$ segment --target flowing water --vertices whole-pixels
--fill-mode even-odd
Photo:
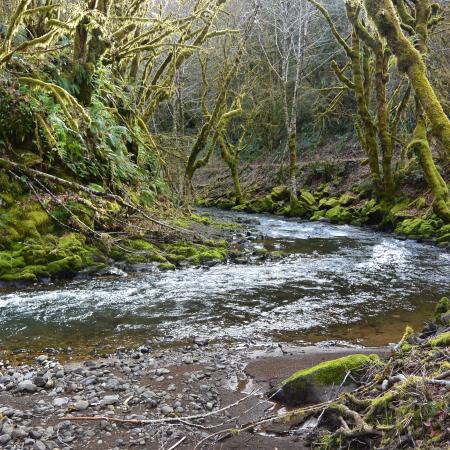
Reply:
[[[147,273],[119,278],[80,280],[42,288],[30,288],[0,293],[0,343],[2,350],[23,347],[42,351],[44,347],[88,347],[97,344],[105,348],[152,338],[173,337],[177,342],[193,336],[225,340],[242,340],[263,343],[275,341],[305,343],[334,339],[370,345],[382,345],[399,339],[407,322],[419,327],[431,314],[436,300],[450,292],[450,256],[447,252],[425,244],[397,240],[391,236],[353,227],[282,219],[272,216],[217,212],[211,212],[220,218],[251,219],[256,236],[256,244],[288,252],[291,256],[279,260],[247,265],[225,264],[207,268],[194,268],[161,273]]]

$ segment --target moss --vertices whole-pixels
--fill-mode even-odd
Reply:
[[[94,228],[94,220],[95,214],[94,209],[88,206],[89,202],[88,201],[84,202],[76,201],[70,201],[66,204],[71,213],[75,216],[82,222],[90,228]],[[68,220],[70,213],[66,212]]]
[[[405,236],[413,238],[430,238],[435,235],[437,226],[437,222],[430,219],[412,218],[414,219],[407,219],[403,221],[396,227],[395,232],[397,234],[405,235]]]
[[[303,202],[298,200],[294,200],[292,201],[291,201],[289,206],[285,207],[282,211],[283,215],[291,217],[305,218],[311,216],[311,210],[309,206]]]
[[[174,264],[179,263],[186,260],[187,258],[183,255],[170,254],[166,254],[165,257],[169,262]]]
[[[301,190],[298,199],[306,204],[310,206],[314,206],[316,204],[316,200],[313,194],[310,192],[306,190]]]
[[[398,345],[399,345],[400,350],[404,353],[408,352],[410,351],[412,347],[411,348],[412,339],[414,335],[414,331],[412,327],[408,326],[406,326],[403,336]]]
[[[249,203],[249,210],[252,212],[258,213],[269,212],[274,212],[278,209],[279,205],[273,201],[270,195],[255,200]]]
[[[292,382],[301,382],[306,379],[312,379],[319,384],[325,385],[334,384],[341,384],[348,371],[355,371],[366,365],[371,364],[380,360],[378,356],[374,354],[370,355],[359,354],[355,354],[328,361],[326,361],[310,368],[299,371],[295,373],[290,377],[282,382],[282,386]]]
[[[349,210],[341,206],[335,206],[327,211],[325,215],[326,218],[330,219],[331,222],[336,223],[348,223],[352,221],[353,217],[353,216],[349,211]]]
[[[158,247],[151,243],[147,241],[140,239],[135,239],[131,240],[131,239],[126,241],[126,246],[134,250],[151,251],[159,250],[158,249]]]
[[[290,200],[290,193],[288,189],[285,185],[280,185],[273,188],[270,194],[271,199],[276,202],[281,201],[282,201],[286,202]]]
[[[412,202],[411,202],[409,206],[414,208],[419,209],[417,210],[423,209],[427,206],[427,202],[425,198],[423,197],[418,197],[417,199]]]
[[[448,297],[443,297],[438,303],[435,309],[434,315],[434,319],[438,322],[440,323],[442,315],[443,315],[450,311],[450,301]]]
[[[231,199],[223,198],[221,198],[216,201],[214,206],[224,209],[230,209],[235,206],[235,201]]]
[[[58,274],[59,275],[71,275],[79,271],[84,266],[82,258],[78,255],[71,255],[59,260],[49,263],[47,267],[48,272],[52,275]]]
[[[340,205],[344,206],[348,206],[355,203],[358,199],[357,196],[354,195],[350,193],[345,193],[343,194],[342,194],[338,201]]]
[[[442,226],[437,232],[437,236],[441,237],[446,235],[450,234],[450,224],[449,224]]]
[[[326,213],[326,210],[319,210],[315,212],[310,219],[312,221],[316,221],[320,219],[321,218],[325,217]]]
[[[7,192],[1,192],[0,195],[0,207],[5,207],[3,206],[9,207],[13,205],[14,205],[15,201],[16,201],[13,195]]]
[[[158,267],[161,270],[166,270],[164,271],[171,270],[175,270],[176,268],[176,266],[174,264],[170,263],[161,263],[163,264],[159,264]]]
[[[245,202],[244,204],[237,205],[232,208],[233,211],[242,212],[244,212],[248,210],[248,206]]]
[[[441,334],[434,338],[430,339],[429,340],[428,342],[431,347],[450,346],[450,331],[442,333]]]
[[[207,241],[202,244],[197,244],[185,241],[178,242],[167,244],[163,244],[162,248],[165,258],[172,262],[180,262],[184,260],[187,260],[195,265],[200,265],[208,261],[214,260],[219,261],[224,261],[228,255],[227,243],[223,241]]]
[[[325,198],[320,200],[319,203],[319,208],[322,209],[329,209],[339,206],[339,201],[337,198],[333,197],[329,198]]]

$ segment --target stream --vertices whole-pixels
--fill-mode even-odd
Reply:
[[[252,215],[211,210],[206,212],[217,219],[249,222],[250,245],[288,252],[288,257],[245,265],[222,264],[207,268],[191,268],[169,272],[152,272],[113,277],[74,280],[67,283],[0,292],[0,345],[2,350],[26,349],[40,351],[46,347],[99,348],[104,349],[156,339],[179,342],[194,336],[226,341],[243,341],[258,345],[279,342],[302,344],[335,341],[366,345],[383,345],[399,340],[407,323],[419,328],[431,315],[436,302],[450,291],[450,255],[446,251],[421,243],[397,240],[393,236],[355,227],[290,220],[268,215]]]

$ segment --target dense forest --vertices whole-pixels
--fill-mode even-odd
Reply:
[[[19,289],[85,276],[103,276],[137,267],[167,273],[188,267],[207,268],[230,262],[275,261],[286,256],[272,241],[269,248],[243,249],[231,243],[240,227],[197,212],[213,206],[234,214],[270,213],[287,221],[354,226],[353,230],[376,230],[429,245],[441,256],[450,247],[450,64],[449,3],[445,0],[162,0],[4,0],[0,5],[0,288]],[[322,448],[444,448],[449,436],[448,413],[448,299],[441,300],[431,326],[418,337],[408,327],[392,360],[381,370],[379,356],[344,355],[346,369],[333,365],[333,383],[343,384],[354,369],[369,365],[362,387],[337,404],[321,399],[293,414],[303,422],[315,416],[313,447]],[[295,376],[284,381],[280,402],[288,401],[301,390]],[[0,428],[0,441],[11,448],[47,448],[11,446],[16,438]],[[436,396],[432,407],[426,401],[414,406],[414,397],[419,390],[425,399]],[[323,416],[328,417],[325,429],[316,434]],[[398,406],[410,418],[407,424],[398,415]],[[0,408],[0,426],[8,414]],[[422,429],[417,417],[429,420]],[[231,436],[240,433],[221,427]],[[260,426],[267,418],[244,429]],[[438,287],[431,294],[442,296]]]

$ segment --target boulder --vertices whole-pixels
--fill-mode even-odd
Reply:
[[[335,207],[339,205],[339,200],[336,198],[333,197],[329,198],[324,198],[319,201],[319,208],[322,209],[330,209]]]
[[[348,223],[352,221],[353,220],[353,216],[352,215],[347,209],[343,207],[338,205],[330,209],[326,212],[325,217],[329,219],[332,223]]]
[[[310,368],[298,371],[283,382],[272,397],[281,402],[292,406],[313,403],[318,403],[332,399],[338,392],[344,389],[348,391],[352,390],[357,387],[353,380],[357,372],[365,366],[379,363],[380,359],[377,355],[354,354],[333,360],[323,362]],[[345,380],[346,376],[348,372],[352,373],[353,377],[349,380]]]

